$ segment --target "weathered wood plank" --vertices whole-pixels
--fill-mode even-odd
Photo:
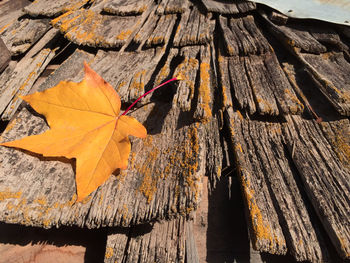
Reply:
[[[38,0],[33,2],[29,5],[24,8],[24,12],[29,15],[34,17],[41,16],[54,17],[62,14],[69,11],[77,10],[90,1],[88,0],[58,0],[54,1],[46,0]]]
[[[349,135],[349,129],[350,125],[348,120],[343,120],[342,123],[335,124],[335,120],[332,124],[324,123],[319,124],[314,121],[303,120],[298,116],[291,116],[283,127],[283,132],[290,154],[303,182],[304,187],[309,198],[317,214],[335,247],[340,255],[344,258],[350,258],[350,228],[349,224],[350,212],[350,189],[349,178],[350,170],[339,157],[339,154],[349,160],[349,155],[343,155],[343,149],[347,154],[350,148]],[[327,132],[327,126],[334,126],[334,131],[326,136]],[[335,141],[327,139],[327,137],[335,138]],[[335,131],[338,135],[333,135]]]
[[[151,1],[147,0],[139,1],[141,0],[112,0],[110,1],[109,1],[104,5],[103,10],[104,11],[111,14],[123,16],[134,15],[139,15],[143,13],[151,3]]]
[[[309,74],[317,85],[320,90],[340,114],[347,116],[350,116],[350,64],[344,57],[343,53],[332,52],[326,53],[321,56],[310,54],[297,53],[297,55],[306,67]]]
[[[181,46],[194,45],[205,44],[209,43],[212,39],[212,34],[214,30],[215,24],[214,20],[210,20],[209,14],[205,15],[200,12],[194,5],[193,8],[188,10],[181,15],[181,19],[176,32],[174,39],[174,46]]]
[[[0,78],[1,87],[0,92],[0,111],[3,115],[0,117],[7,120],[10,119],[15,112],[19,105],[18,95],[22,95],[27,93],[41,73],[54,56],[56,48],[48,46],[42,49],[42,47],[52,41],[57,32],[56,30],[52,29],[52,31],[48,32],[48,38],[44,38],[37,43],[39,49],[38,51],[35,45],[32,50],[18,62],[14,69],[10,71],[4,71]]]
[[[148,224],[131,227],[130,230],[122,230],[118,229],[109,231],[107,242],[105,258],[105,263],[114,262],[138,262],[142,263],[153,262],[185,262],[185,258],[189,256],[193,259],[196,259],[194,251],[188,251],[187,246],[193,245],[193,232],[191,226],[192,221],[187,221],[182,217],[169,221],[157,222],[153,224]],[[189,262],[196,262],[194,261],[186,261]]]
[[[110,16],[99,14],[98,10],[91,10],[93,9],[85,10],[82,9],[77,11],[70,11],[51,21],[53,25],[61,31],[67,39],[79,45],[85,45],[93,47],[102,47],[106,48],[117,47],[124,45],[129,37],[142,21],[142,16],[128,16],[124,17],[118,16]]]
[[[211,155],[220,148],[219,139],[213,139],[213,130],[217,129],[213,120],[206,123],[193,123],[193,116],[185,116],[176,108],[172,109],[170,103],[157,103],[153,102],[132,113],[137,115],[137,119],[144,123],[150,135],[146,140],[132,140],[132,154],[129,161],[129,169],[111,177],[108,181],[82,203],[74,204],[74,195],[75,191],[74,176],[71,163],[65,163],[54,160],[41,159],[10,148],[1,147],[1,163],[0,176],[3,181],[1,191],[3,197],[0,201],[1,221],[47,227],[72,224],[81,226],[96,227],[103,225],[131,225],[181,214],[188,215],[196,207],[200,197],[201,178],[205,173],[207,166],[213,167],[211,162],[206,162],[207,156]],[[30,134],[42,132],[48,128],[43,119],[36,117],[24,109],[13,121],[3,136],[3,140],[9,140]],[[71,61],[64,70],[57,69],[54,74],[46,80],[52,84],[60,79],[53,77],[57,73],[63,80],[65,72],[69,72],[68,78],[76,74],[75,80],[81,79],[82,75],[78,72],[79,67]],[[103,68],[95,69],[103,76],[111,77],[108,68],[103,72]],[[93,69],[98,65],[101,58],[99,53],[92,64]],[[218,148],[210,147],[208,141],[215,143]],[[115,73],[114,67],[113,76],[120,75]],[[74,55],[79,57],[81,52]],[[49,86],[44,83],[43,87]]]
[[[234,14],[245,13],[256,9],[256,5],[255,3],[242,0],[227,2],[229,1],[202,0],[203,3],[208,12],[216,12],[222,14]]]
[[[11,59],[11,54],[7,48],[5,44],[1,38],[0,36],[0,68],[0,73],[7,67]]]
[[[236,56],[232,57],[226,57],[219,55],[219,63],[221,75],[221,80],[223,89],[231,89],[232,94],[237,101],[241,109],[243,109],[253,114],[257,111],[260,115],[300,114],[303,110],[303,105],[299,100],[283,71],[274,53],[269,52],[259,56],[255,55],[240,57]],[[224,92],[224,105],[228,106],[232,105],[232,99]]]
[[[167,44],[169,40],[175,24],[177,18],[176,15],[175,15],[169,14],[171,15],[167,15],[161,16],[157,23],[157,25],[145,43],[146,47],[151,47],[157,45],[162,45]]]
[[[12,74],[16,74],[9,77],[8,82],[3,87],[3,89],[0,93],[0,100],[3,105],[8,104],[2,113],[1,120],[10,120],[17,110],[22,101],[18,98],[27,94],[33,86],[35,82],[40,76],[40,75],[51,61],[55,55],[58,48],[55,42],[58,36],[58,30],[54,29],[50,29],[22,59],[17,65],[17,66]]]
[[[98,72],[104,72],[104,77],[111,85],[115,87],[123,102],[132,102],[139,97],[145,92],[145,87],[148,83],[156,67],[163,55],[165,55],[165,51],[163,47],[159,47],[154,49],[153,48],[136,52],[108,52],[100,51],[96,59],[91,66]]]
[[[164,109],[170,106],[153,104],[138,110],[134,112],[139,120],[144,123],[150,134],[146,140],[132,140],[132,152],[129,162],[129,169],[112,176],[107,182],[85,200],[79,203],[74,203],[75,193],[74,173],[70,162],[51,161],[32,156],[13,149],[1,147],[1,181],[0,220],[9,223],[17,223],[27,225],[39,226],[47,228],[62,225],[75,225],[92,227],[137,224],[180,214],[188,215],[195,209],[200,198],[201,178],[205,172],[207,151],[205,142],[212,136],[206,133],[205,125],[200,123],[188,124],[190,120],[184,117],[179,118],[179,112],[172,110],[164,117]],[[24,108],[3,135],[5,141],[46,130],[47,126],[41,118],[34,116]],[[164,118],[164,124],[160,127],[162,118]]]
[[[160,15],[169,14],[184,13],[189,7],[190,3],[189,1],[177,0],[162,0],[159,4],[156,10],[156,14]]]
[[[319,54],[327,51],[327,48],[323,45],[317,40],[315,38],[311,33],[301,26],[297,24],[288,23],[285,25],[278,25],[271,22],[265,13],[261,11],[262,16],[268,24],[268,29],[286,46],[291,49],[296,48],[309,53]]]
[[[244,194],[250,222],[252,228],[250,233],[253,237],[253,244],[258,250],[273,253],[285,253],[285,248],[299,261],[323,262],[328,260],[328,253],[319,230],[312,221],[303,199],[303,194],[295,178],[295,172],[290,165],[288,156],[284,149],[281,124],[245,120],[238,112],[234,112],[229,108],[226,114],[226,119],[229,124],[230,131]]]
[[[259,54],[263,54],[267,52],[272,51],[272,47],[271,47],[266,39],[262,34],[255,24],[253,16],[249,16],[242,18],[232,19],[234,18],[228,19],[220,15],[219,19],[224,41],[225,51],[231,56],[238,55]]]
[[[213,115],[214,91],[213,81],[213,77],[214,73],[211,66],[212,61],[211,48],[209,44],[205,46],[201,46],[200,51],[199,77],[199,81],[196,92],[197,94],[196,108],[194,114],[194,118],[204,121],[208,121]]]
[[[18,55],[24,53],[48,31],[50,27],[49,23],[49,19],[45,19],[35,20],[26,18],[15,22],[16,23],[12,23],[1,32],[0,35],[7,47],[11,53],[11,55]]]
[[[24,14],[22,10],[22,8],[31,3],[29,0],[4,0],[0,2],[0,33],[1,33],[8,27],[17,21],[18,18]]]
[[[180,52],[180,56],[183,58],[180,64],[176,67],[174,75],[180,77],[183,81],[180,82],[177,88],[176,94],[174,95],[173,102],[173,107],[179,107],[183,111],[190,111],[192,103],[191,103],[194,98],[196,86],[196,77],[198,72],[199,66],[199,62],[197,58],[198,54],[200,50],[200,46],[195,46],[191,47],[185,47],[181,48]]]

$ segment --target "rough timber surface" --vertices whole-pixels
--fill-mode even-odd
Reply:
[[[234,14],[245,13],[256,9],[256,4],[252,2],[241,0],[230,1],[212,0],[202,0],[203,3],[208,12],[215,12],[223,14]]]
[[[350,142],[349,140],[350,124],[347,119],[327,123],[323,122],[319,124],[315,121],[304,120],[297,116],[291,116],[288,120],[288,125],[284,125],[283,131],[290,154],[303,182],[307,194],[317,214],[339,254],[344,258],[350,258],[350,227],[349,223],[350,213],[350,188],[349,177],[350,171],[348,163]]]
[[[214,29],[215,25],[215,21],[210,20],[210,14],[202,14],[196,6],[192,6],[191,8],[187,9],[187,11],[181,15],[181,19],[175,34],[174,41],[174,46],[181,46],[194,45],[205,44],[209,43],[212,39]]]
[[[184,13],[188,8],[190,4],[190,2],[189,1],[177,0],[161,0],[156,10],[156,14],[160,15],[169,14]]]
[[[111,14],[123,16],[130,15],[139,15],[143,13],[151,2],[150,0],[121,0],[123,1],[117,0],[111,0],[113,1],[109,1],[104,5],[103,10],[104,11]]]
[[[294,91],[280,65],[275,54],[272,51],[261,55],[237,56],[229,57],[219,55],[219,66],[223,91],[224,105],[228,106],[232,105],[232,101],[229,97],[233,96],[238,103],[241,109],[247,110],[251,114],[257,112],[262,115],[271,115],[298,114],[302,113],[304,106],[299,100]],[[227,92],[233,92],[229,96]],[[231,91],[229,90],[231,86]]]
[[[1,214],[1,221],[49,228],[55,225],[75,225],[92,227],[137,224],[155,219],[160,219],[175,216],[179,214],[188,215],[195,209],[200,198],[201,186],[201,179],[206,169],[206,156],[215,148],[207,142],[216,126],[215,122],[199,123],[193,123],[190,116],[180,115],[179,109],[171,109],[170,103],[151,103],[140,108],[132,114],[147,127],[149,135],[145,140],[132,140],[132,153],[130,157],[128,169],[114,175],[102,186],[82,203],[74,203],[75,184],[72,163],[68,161],[61,162],[56,159],[47,159],[32,155],[13,149],[1,147],[1,178],[2,182],[0,210],[7,211]],[[48,128],[43,119],[30,113],[27,109],[23,109],[11,123],[7,131],[3,134],[2,139],[6,141],[32,134],[36,134],[42,132]]]
[[[11,55],[16,55],[21,54],[25,52],[37,41],[47,32],[50,27],[48,19],[44,19],[36,20],[26,18],[15,22],[10,25],[0,32],[0,35],[6,45],[11,53]]]
[[[253,16],[250,15],[242,18],[235,18],[228,19],[220,16],[220,25],[224,41],[225,50],[227,54],[231,56],[238,55],[259,54],[263,54],[267,52],[272,51],[272,49],[267,40],[262,34],[256,25]]]
[[[79,45],[84,45],[94,47],[101,47],[105,48],[120,47],[125,44],[128,38],[139,24],[141,22],[142,16],[113,16],[100,14],[98,8],[97,10],[89,9],[80,9],[76,11],[69,11],[51,21],[56,28],[59,28],[62,34],[69,40]]]
[[[18,96],[21,95],[26,95],[37,79],[52,59],[54,57],[56,48],[54,45],[54,39],[57,34],[57,30],[51,29],[18,63],[13,68],[9,68],[0,75],[0,111],[2,114],[1,119],[5,120],[9,120],[16,111],[21,101]]]
[[[7,67],[11,59],[11,55],[5,44],[1,38],[0,36],[0,68],[0,73]]]
[[[153,262],[185,262],[185,259],[191,257],[192,260],[198,258],[194,249],[190,250],[186,250],[187,247],[191,242],[190,238],[194,235],[190,226],[189,225],[193,223],[181,217],[180,218],[169,221],[158,222],[132,227],[128,229],[122,229],[110,230],[108,234],[105,257],[105,263],[124,262],[138,262],[142,263]],[[186,261],[190,263],[195,261]]]
[[[34,17],[41,16],[54,17],[69,11],[76,10],[80,8],[90,0],[61,0],[57,1],[43,0],[36,0],[29,5],[24,8],[24,12],[29,15]]]
[[[295,178],[295,172],[289,162],[289,158],[284,149],[282,138],[282,124],[247,120],[242,117],[239,112],[234,112],[230,107],[226,114],[226,119],[230,126],[231,136],[238,167],[246,204],[250,221],[250,234],[253,240],[253,245],[257,250],[277,254],[284,254],[287,250],[299,261],[323,262],[328,260],[328,253],[321,235],[313,223],[310,215],[302,197],[300,187]]]

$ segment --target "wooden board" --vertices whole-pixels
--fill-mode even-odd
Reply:
[[[10,120],[19,106],[21,102],[18,96],[22,95],[26,95],[40,75],[44,70],[48,64],[53,58],[57,49],[57,45],[55,43],[58,31],[52,28],[22,59],[18,62],[14,68],[4,71],[0,76],[0,82],[1,86],[0,91],[0,105],[1,119],[6,120]]]
[[[195,247],[193,247],[193,239],[192,222],[181,217],[170,221],[159,222],[132,227],[128,229],[122,229],[110,230],[108,234],[106,249],[105,260],[106,263],[113,262],[138,262],[142,263],[153,262],[194,262],[198,261]],[[191,259],[191,261],[184,261],[187,259]]]
[[[271,115],[298,114],[302,113],[304,106],[299,100],[294,91],[280,65],[275,54],[271,52],[259,56],[255,55],[240,57],[239,56],[229,57],[219,56],[218,60],[223,90],[224,106],[231,106],[233,101],[237,101],[240,108],[252,114],[256,112],[262,115]],[[227,94],[231,86],[232,97]]]
[[[294,168],[290,165],[289,158],[284,149],[281,124],[258,121],[245,120],[243,116],[229,108],[225,115],[232,140],[232,145],[239,171],[242,189],[244,195],[250,228],[250,234],[255,249],[275,254],[284,254],[287,250],[299,261],[309,260],[313,262],[327,261],[328,255],[323,239],[317,227],[312,221],[312,216],[303,198],[303,191],[296,177]]]
[[[169,14],[184,13],[189,7],[190,6],[190,2],[189,1],[177,0],[161,0],[156,10],[156,14],[160,15]]]
[[[222,31],[222,35],[224,40],[224,45],[226,53],[231,56],[238,55],[259,54],[263,54],[267,52],[271,52],[272,48],[269,44],[267,40],[256,26],[253,16],[249,16],[241,18],[233,19],[235,18],[228,19],[220,16],[220,27]]]
[[[142,0],[144,1],[136,0],[121,0],[123,1],[117,0],[113,0],[111,1],[107,1],[103,7],[103,11],[111,14],[123,16],[130,15],[139,15],[143,13],[151,3],[149,0]]]
[[[74,203],[75,188],[73,167],[71,162],[61,162],[56,159],[44,159],[12,149],[1,147],[2,166],[0,175],[3,180],[0,207],[2,221],[49,228],[55,225],[75,225],[92,227],[120,225],[126,226],[179,215],[190,215],[200,201],[201,178],[205,173],[207,165],[213,167],[212,161],[206,162],[207,156],[213,155],[212,150],[221,147],[213,135],[216,125],[214,118],[205,123],[193,123],[191,115],[186,116],[166,102],[155,102],[142,106],[131,114],[145,125],[148,130],[149,135],[146,140],[132,140],[132,153],[129,160],[129,169],[115,174],[102,186],[82,203]],[[3,140],[10,140],[32,134],[36,134],[48,129],[43,119],[30,113],[27,109],[23,109],[11,123],[3,135]],[[75,71],[76,78],[82,78],[76,65],[72,68],[56,70],[61,73]],[[69,63],[62,68],[73,65]]]
[[[69,11],[77,10],[90,1],[86,0],[58,0],[54,1],[46,0],[38,0],[33,2],[29,5],[24,8],[24,12],[29,15],[35,17],[40,16],[55,17]]]
[[[18,55],[24,53],[49,30],[50,27],[48,19],[35,20],[24,18],[8,25],[4,30],[0,32],[0,35],[7,47],[11,53],[11,55]]]
[[[108,16],[99,13],[100,9],[96,8],[97,9],[82,9],[75,11],[70,11],[51,21],[55,28],[59,28],[62,34],[69,40],[79,45],[84,45],[94,47],[101,47],[105,48],[120,47],[126,43],[129,37],[142,21],[142,16],[128,16],[124,17],[118,16]]]
[[[11,59],[11,53],[10,53],[2,39],[0,37],[0,48],[1,52],[0,53],[0,73],[7,67]]]
[[[234,14],[245,13],[256,9],[256,4],[252,2],[242,0],[234,1],[228,2],[230,1],[210,0],[202,0],[203,3],[208,12],[215,12],[223,14]]]
[[[194,6],[181,15],[181,19],[176,31],[174,39],[174,46],[181,46],[194,45],[205,44],[209,43],[212,39],[213,35],[212,34],[215,28],[215,24],[213,20],[210,20],[209,15],[205,15],[200,12],[197,7]]]
[[[349,176],[350,172],[349,165],[349,155],[350,143],[349,138],[350,130],[350,125],[349,120],[345,119],[340,121],[316,123],[315,121],[310,121],[304,120],[297,116],[288,117],[288,123],[284,125],[283,130],[290,155],[299,173],[309,199],[328,234],[339,254],[344,258],[350,258],[350,230],[348,222],[350,215],[350,204],[349,200],[350,192]]]

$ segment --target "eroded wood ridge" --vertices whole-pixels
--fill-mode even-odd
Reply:
[[[65,13],[52,21],[52,23],[55,27],[60,29],[61,33],[69,40],[79,45],[85,45],[95,47],[103,47],[107,48],[116,47],[120,47],[125,44],[128,38],[141,21],[142,16],[111,16],[103,15],[98,12],[100,10],[87,9],[89,10],[81,9],[77,11],[70,11]]]
[[[270,52],[258,56],[256,55],[242,56],[244,57],[236,56],[230,57],[218,56],[219,64],[221,75],[221,79],[223,90],[224,105],[228,106],[232,105],[231,95],[226,93],[231,89],[232,95],[242,109],[246,110],[251,114],[257,112],[262,115],[271,115],[298,114],[302,113],[304,106],[299,100],[294,91],[280,65],[274,53]]]
[[[210,14],[202,14],[196,6],[192,6],[192,7],[186,10],[186,12],[181,15],[181,19],[175,34],[174,41],[174,46],[181,46],[194,45],[205,44],[209,43],[212,39],[215,25],[214,20],[210,20]]]
[[[161,0],[156,10],[156,14],[161,15],[165,14],[169,14],[184,13],[188,8],[190,4],[190,2],[185,0]]]
[[[344,164],[344,148],[348,153],[349,145],[349,121],[345,120],[340,123],[323,123],[319,124],[314,121],[310,121],[304,120],[297,116],[288,117],[288,123],[283,128],[287,145],[293,161],[299,173],[304,185],[307,194],[322,223],[338,252],[344,258],[349,258],[350,244],[350,236],[349,218],[350,214],[349,189],[350,191],[349,178],[350,170],[348,166]],[[349,156],[346,157],[348,163]]]
[[[7,47],[3,41],[1,37],[0,38],[0,51],[1,49],[0,56],[0,73],[7,67],[11,59],[11,54],[7,48]]]
[[[145,93],[145,87],[148,83],[157,65],[162,57],[165,53],[164,49],[160,47],[152,49],[153,48],[136,52],[126,52],[122,53],[113,51],[99,51],[95,60],[92,64],[92,68],[103,75],[104,79],[114,87],[120,96],[122,101],[131,103],[143,94]],[[114,72],[120,72],[117,74]],[[164,82],[164,79],[160,80]]]
[[[201,178],[205,173],[207,165],[206,159],[208,155],[213,155],[212,151],[219,151],[218,134],[213,138],[213,130],[217,125],[214,119],[203,122],[192,123],[190,116],[180,116],[179,108],[172,108],[170,103],[152,103],[142,107],[133,113],[137,119],[145,124],[149,134],[147,140],[133,140],[132,153],[129,160],[129,169],[112,176],[102,187],[83,202],[74,204],[74,198],[75,189],[72,163],[68,162],[50,161],[26,154],[17,150],[1,147],[2,162],[1,177],[5,179],[6,183],[2,184],[3,202],[0,206],[8,211],[1,216],[3,221],[50,228],[54,225],[75,225],[92,227],[137,224],[151,220],[175,216],[179,214],[188,215],[195,209],[200,199],[201,185]],[[32,134],[41,133],[48,128],[43,119],[35,116],[23,109],[11,123],[10,127],[3,135],[3,140],[10,140]],[[51,76],[48,80],[52,85],[66,72],[70,72],[70,76],[75,75],[74,80],[81,79],[82,75],[78,67],[67,63],[57,70],[58,77]],[[99,71],[100,57],[98,53],[91,66]],[[82,56],[81,61],[87,57],[82,51],[74,54],[75,58]],[[216,147],[207,148],[210,144],[216,142]],[[39,89],[50,86],[44,83]],[[216,160],[215,166],[219,165],[221,160]],[[102,75],[109,76],[107,69]],[[208,166],[213,167],[212,161],[208,162]],[[24,185],[31,185],[30,189]],[[74,75],[69,71],[75,71]]]
[[[58,1],[42,0],[38,0],[33,2],[29,5],[24,8],[24,12],[34,17],[41,16],[54,17],[69,11],[77,10],[90,1],[88,0],[62,0]]]
[[[256,25],[253,16],[250,15],[242,18],[233,18],[229,19],[222,16],[219,17],[220,25],[222,32],[224,42],[225,50],[229,56],[239,55],[258,54],[263,54],[272,51],[272,48],[265,37],[262,34]]]
[[[2,31],[1,30],[0,35],[4,42],[7,47],[11,53],[11,55],[17,55],[21,54],[25,52],[37,41],[47,32],[50,27],[49,23],[49,19],[44,19],[36,20],[25,18],[16,22],[11,24]]]
[[[232,14],[245,13],[256,9],[256,4],[252,2],[241,0],[228,2],[211,0],[202,0],[203,3],[208,12],[215,12],[223,14]]]
[[[328,255],[326,247],[318,228],[312,223],[312,219],[304,202],[302,191],[295,177],[295,172],[291,166],[283,144],[282,127],[280,123],[269,123],[258,121],[250,121],[243,118],[239,112],[234,112],[230,107],[226,114],[226,120],[228,121],[240,177],[251,227],[250,234],[253,239],[255,248],[259,250],[275,254],[284,254],[287,250],[299,261],[323,262],[328,260]]]
[[[113,0],[109,1],[106,1],[108,2],[104,5],[103,10],[104,11],[111,14],[123,16],[130,15],[139,15],[143,13],[151,3],[151,1],[149,0],[142,0],[144,1],[138,0],[121,0],[123,1],[117,0]]]
[[[127,232],[119,229],[109,231],[107,242],[105,258],[105,263],[114,262],[181,262],[185,262],[185,257],[188,257],[187,253],[189,252],[193,259],[194,257],[194,251],[186,251],[186,245],[190,243],[193,236],[192,230],[189,226],[192,221],[187,221],[182,217],[169,221],[158,222],[134,227],[130,228]]]
[[[282,25],[277,25],[273,23],[263,13],[263,16],[268,23],[271,31],[301,62],[305,67],[316,85],[324,95],[341,115],[350,116],[350,88],[349,73],[350,65],[347,59],[349,47],[342,41],[337,33],[328,26],[318,30],[311,26]]]

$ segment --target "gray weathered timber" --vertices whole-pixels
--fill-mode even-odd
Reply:
[[[195,250],[189,251],[185,248],[191,244],[191,237],[193,240],[193,232],[190,226],[191,221],[187,221],[182,217],[178,217],[180,218],[167,221],[151,223],[132,227],[128,229],[120,229],[110,230],[108,234],[105,257],[105,263],[124,262],[138,262],[142,263],[155,262],[185,262],[185,258],[189,256],[193,259],[196,260]],[[190,263],[195,261],[186,261]]]
[[[165,14],[169,14],[184,13],[188,8],[190,4],[190,2],[189,1],[179,0],[161,0],[156,10],[156,14],[161,15]]]
[[[8,27],[17,21],[17,19],[21,16],[25,14],[22,10],[22,8],[31,3],[29,0],[4,0],[0,2],[0,34]]]
[[[54,49],[47,48],[42,50],[33,56],[32,52],[28,53],[20,62],[19,61],[13,69],[5,70],[0,76],[0,82],[1,86],[0,93],[0,112],[2,113],[7,107],[6,114],[1,117],[3,119],[9,119],[14,113],[19,105],[18,96],[16,95],[22,95],[29,91],[32,86],[41,73],[53,57],[55,53]]]
[[[190,111],[191,109],[192,99],[194,99],[196,78],[199,68],[199,62],[197,58],[198,54],[200,50],[200,46],[195,46],[193,47],[185,47],[181,48],[180,52],[180,56],[183,58],[180,64],[176,67],[174,75],[180,77],[183,81],[180,82],[177,88],[176,94],[174,95],[173,102],[173,107],[180,107],[181,110],[186,111]]]
[[[0,70],[0,74],[1,74],[3,70],[7,67],[11,59],[11,54],[7,48],[5,44],[1,38],[0,36],[0,38]]]
[[[4,81],[6,78],[6,82],[2,87],[0,94],[0,111],[2,112],[1,119],[4,120],[10,120],[17,110],[21,102],[19,96],[27,95],[27,94],[46,67],[54,57],[58,48],[55,42],[57,37],[58,30],[54,29],[51,29],[36,43],[17,65],[11,75],[7,74],[1,75],[0,78]],[[3,110],[5,105],[7,105],[5,110]]]
[[[61,162],[54,158],[46,159],[24,153],[14,149],[1,147],[1,194],[0,210],[3,211],[0,216],[1,221],[49,228],[55,225],[75,225],[91,227],[137,224],[180,214],[188,215],[195,209],[200,198],[201,178],[205,173],[207,148],[204,142],[211,137],[209,129],[205,129],[206,124],[196,123],[187,126],[188,119],[183,117],[179,119],[179,112],[172,110],[166,115],[164,121],[160,122],[164,116],[164,108],[170,107],[163,104],[150,104],[135,111],[133,115],[145,125],[149,133],[148,139],[144,140],[132,139],[132,152],[130,156],[128,169],[111,176],[107,182],[82,202],[74,204],[75,194],[74,174],[72,162]],[[42,132],[48,128],[43,119],[33,115],[24,108],[13,121],[10,127],[3,135],[4,141]]]
[[[84,5],[90,1],[88,0],[60,0],[56,1],[44,0],[38,0],[33,2],[29,5],[24,8],[24,12],[29,15],[34,17],[41,16],[54,17],[64,13],[70,11],[76,10],[80,8]]]
[[[227,1],[223,1],[217,0],[219,1],[211,0],[201,0],[203,3],[208,12],[215,12],[223,14],[234,14],[245,13],[256,9],[256,4],[252,2],[242,0],[230,1],[232,2]]]
[[[318,227],[313,223],[309,212],[304,201],[303,197],[302,189],[296,178],[296,172],[290,164],[288,155],[285,151],[283,143],[282,125],[278,123],[270,123],[258,121],[251,121],[243,119],[239,112],[234,112],[230,107],[226,114],[226,119],[230,124],[230,129],[235,155],[239,166],[243,189],[250,218],[252,228],[250,233],[253,237],[255,247],[264,252],[261,246],[267,241],[271,230],[266,221],[273,219],[272,215],[276,212],[278,225],[282,228],[283,234],[272,238],[274,245],[279,243],[284,237],[288,251],[299,261],[323,262],[327,261],[329,256],[322,236]],[[270,247],[266,246],[265,251],[273,252],[269,251]],[[270,214],[270,218],[266,217],[266,214]],[[265,206],[269,203],[270,208]],[[261,197],[265,195],[265,199]]]
[[[18,55],[24,53],[49,30],[50,27],[48,19],[33,20],[31,19],[25,18],[15,22],[11,24],[2,31],[0,35],[7,47],[11,53],[11,55]]]
[[[188,215],[195,209],[200,198],[201,178],[205,173],[207,166],[213,167],[212,163],[206,162],[207,156],[211,156],[220,149],[219,139],[213,139],[213,131],[218,128],[214,118],[205,123],[198,122],[193,124],[192,117],[180,113],[179,109],[172,109],[170,103],[156,103],[152,102],[145,105],[133,112],[134,116],[146,126],[149,135],[146,140],[132,139],[132,152],[129,162],[129,169],[115,174],[102,186],[82,203],[74,203],[75,183],[72,162],[61,162],[54,158],[40,158],[36,155],[30,155],[14,149],[1,147],[1,176],[2,183],[0,209],[4,211],[1,215],[2,221],[49,228],[55,225],[75,225],[92,227],[137,224],[155,219],[159,219],[175,216],[179,214]],[[11,140],[28,135],[42,132],[48,128],[44,120],[23,109],[11,123],[8,129],[3,135],[3,140]],[[64,78],[64,73],[69,72],[68,78],[76,74],[75,80],[82,77],[72,59],[72,63],[63,64],[63,70],[57,69],[57,73],[50,76],[47,81],[51,83],[59,81],[54,75],[59,73],[60,79]],[[99,53],[92,63],[92,67],[97,70],[99,74],[108,76],[108,69],[104,72],[97,67],[100,58]],[[87,56],[81,51],[72,56]],[[216,148],[211,144],[205,143],[212,141],[216,143]],[[40,89],[49,86],[44,83]],[[219,169],[219,164],[215,163],[216,168]]]
[[[108,16],[99,13],[99,10],[86,9],[82,9],[75,11],[70,11],[53,20],[52,23],[55,27],[60,29],[61,33],[69,40],[79,45],[85,45],[93,47],[102,47],[106,48],[117,47],[121,47],[126,42],[129,37],[142,21],[142,16],[127,16],[123,17],[119,16]]]
[[[123,16],[132,15],[139,15],[143,13],[151,3],[151,1],[149,0],[112,0],[110,1],[109,1],[104,5],[103,10],[104,11],[111,14]]]
[[[349,179],[350,169],[339,156],[344,156],[348,160],[350,124],[348,120],[344,120],[340,123],[334,122],[319,124],[312,120],[311,121],[305,120],[297,116],[291,116],[283,127],[283,132],[289,152],[302,180],[306,192],[317,214],[335,247],[340,255],[344,258],[350,258],[350,227],[349,223],[350,213],[350,188]],[[346,148],[347,152],[342,153]]]
[[[200,12],[196,6],[194,6],[181,15],[181,19],[176,32],[174,39],[174,46],[181,46],[194,45],[205,44],[209,43],[212,39],[215,26],[214,20],[210,20],[210,14],[205,15]]]
[[[155,15],[154,12],[151,12],[144,24],[141,26],[134,36],[132,40],[132,43],[136,43],[136,44],[140,45],[146,42],[154,30],[160,17],[160,16]]]
[[[224,93],[223,97],[225,106],[232,104],[227,96],[226,90],[231,87],[233,95],[238,102],[241,109],[247,110],[251,115],[257,111],[262,115],[282,115],[290,113],[295,114],[300,114],[303,110],[303,105],[299,100],[294,91],[280,65],[274,53],[270,52],[257,56],[257,55],[225,57],[220,55],[218,58],[222,85]]]
[[[334,52],[330,52],[319,56],[312,54],[297,53],[297,55],[304,64],[308,72],[321,91],[339,113],[346,116],[350,116],[350,64],[344,57],[343,53]]]
[[[151,34],[148,38],[145,44],[146,47],[150,47],[158,45],[163,45],[167,43],[168,43],[171,34],[177,18],[176,15],[170,14],[168,15],[164,15],[160,17],[158,21],[156,26]]]
[[[282,43],[290,48],[297,48],[309,53],[319,54],[327,51],[326,46],[322,45],[312,34],[299,25],[288,23],[285,25],[278,25],[271,22],[265,13],[261,11],[262,16],[267,22],[269,26],[268,28]]]
[[[257,27],[254,20],[253,16],[249,16],[242,18],[232,19],[234,18],[228,19],[221,16],[219,19],[225,46],[225,51],[231,56],[238,55],[259,54],[263,54],[267,52],[271,52],[272,49],[268,42]]]
[[[158,48],[143,50],[136,52],[116,52],[112,51],[106,52],[101,50],[97,55],[97,57],[92,64],[92,68],[103,75],[104,79],[111,84],[115,88],[123,102],[132,102],[139,97],[145,92],[145,87],[149,81],[160,60],[165,53],[164,48],[158,47]]]

